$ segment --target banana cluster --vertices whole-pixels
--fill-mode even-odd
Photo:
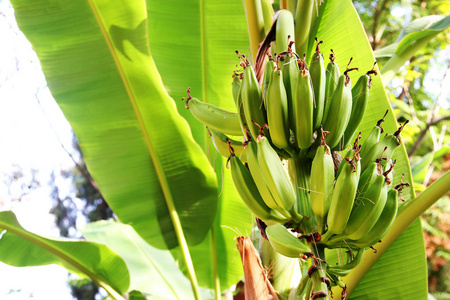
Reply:
[[[232,90],[236,111],[225,110],[192,97],[188,88],[185,105],[196,119],[206,126],[215,148],[226,158],[235,187],[246,205],[264,226],[263,233],[274,250],[287,257],[312,260],[310,269],[295,291],[297,295],[305,294],[312,299],[328,297],[328,289],[333,285],[341,285],[345,297],[345,287],[339,279],[361,262],[365,248],[373,247],[384,237],[396,217],[400,193],[407,183],[393,186],[392,181],[395,163],[393,153],[400,144],[399,136],[406,122],[395,133],[382,136],[384,115],[360,146],[361,133],[357,134],[357,130],[366,110],[371,86],[371,76],[377,74],[375,67],[362,75],[353,86],[348,72],[358,69],[349,67],[351,59],[342,74],[335,60],[335,54],[332,50],[326,68],[320,48],[321,42],[316,37],[316,49],[309,64],[293,50],[294,20],[290,11],[280,11],[275,27],[276,37],[273,45],[278,54],[270,50],[264,54],[265,66],[256,71],[246,57],[237,51],[242,71],[233,73]],[[328,258],[325,249],[346,249],[346,263],[326,264]]]

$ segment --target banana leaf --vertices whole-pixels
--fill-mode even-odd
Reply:
[[[232,74],[239,62],[235,50],[249,54],[249,46],[246,20],[242,2],[238,0],[231,1],[191,1],[187,3],[180,1],[147,1],[149,40],[153,58],[167,90],[175,101],[179,112],[188,121],[197,142],[203,147],[216,171],[219,181],[220,193],[218,214],[211,236],[200,244],[190,248],[200,286],[212,287],[220,282],[220,290],[227,289],[241,279],[243,275],[242,265],[236,254],[235,239],[236,235],[247,235],[251,233],[253,218],[235,190],[229,170],[225,166],[225,160],[215,150],[203,124],[197,121],[185,107],[181,98],[186,96],[186,89],[190,86],[192,95],[204,101],[232,111],[236,110],[231,90]],[[175,251],[174,256],[178,257],[182,254]]]
[[[187,123],[176,111],[173,101],[165,91],[149,51],[147,31],[147,19],[145,1],[81,1],[70,2],[13,0],[18,25],[36,50],[52,94],[70,123],[78,139],[89,170],[110,206],[121,221],[131,225],[146,241],[159,248],[174,248],[185,238],[188,244],[198,244],[205,238],[214,219],[217,206],[217,186],[216,177],[203,152],[193,139]]]
[[[89,223],[81,229],[83,236],[87,239],[107,246],[121,256],[124,260],[130,273],[130,284],[129,291],[137,290],[146,295],[150,295],[159,299],[195,299],[188,279],[183,275],[169,250],[158,249],[145,242],[135,231],[131,226],[112,221],[97,221],[99,222]],[[202,300],[211,298],[212,291],[204,289],[199,291],[203,294]]]
[[[152,54],[156,53],[159,68],[180,82],[174,87],[173,81],[164,78],[165,85],[185,115],[189,114],[180,100],[188,86],[192,87],[193,95],[200,91],[231,106],[231,76],[234,66],[230,65],[231,57],[222,55],[225,51],[235,59],[235,40],[239,40],[242,48],[249,46],[244,15],[234,13],[243,10],[240,2],[236,1],[224,6],[214,2],[177,4],[158,1],[148,2],[147,8],[145,1],[98,1],[62,3],[55,1],[36,2],[20,0],[13,2],[18,23],[38,54],[51,92],[77,135],[89,170],[98,184],[108,203],[122,222],[130,225],[150,244],[159,248],[175,248],[174,253],[177,259],[186,255],[186,250],[178,248],[177,236],[184,234],[193,252],[191,255],[201,284],[207,287],[217,286],[219,277],[222,289],[228,288],[242,277],[242,267],[237,259],[234,244],[235,231],[249,233],[253,223],[251,215],[236,193],[228,171],[224,170],[223,161],[214,151],[208,152],[209,159],[216,170],[220,183],[220,196],[217,200],[216,178],[204,153],[193,141],[188,124],[179,115],[172,100],[168,96],[150,55],[148,36],[162,39],[161,44],[151,43]],[[212,147],[203,125],[194,122],[190,117],[193,135],[206,151]],[[175,229],[167,208],[173,199],[175,209],[170,210],[180,217],[183,230]],[[229,31],[228,51],[223,49],[223,33]],[[168,55],[168,60],[175,68],[162,65],[161,53]],[[220,212],[214,224],[214,232],[209,232],[218,206]],[[214,77],[214,70],[226,70],[226,74],[219,72]],[[209,26],[202,25],[200,16]]]
[[[33,233],[23,228],[19,223],[14,213],[10,211],[2,211],[0,214],[0,229],[5,230],[0,238],[0,261],[7,264],[18,267],[31,266],[39,266],[51,264],[57,264],[72,272],[84,276],[88,276],[117,299],[120,299],[122,294],[126,292],[130,284],[130,276],[126,265],[122,258],[106,246],[92,242],[77,240],[72,240],[47,238]]]

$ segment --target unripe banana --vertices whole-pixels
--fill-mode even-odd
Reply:
[[[287,228],[280,224],[275,224],[267,227],[266,232],[269,242],[276,251],[285,256],[295,258],[299,258],[306,254],[311,252],[310,248],[296,237],[289,232]]]
[[[301,217],[296,213],[294,205],[296,202],[295,192],[286,169],[282,164],[279,156],[271,146],[267,138],[263,137],[260,142],[257,143],[257,156],[260,168],[266,183],[275,201],[279,207],[289,212],[294,220],[300,221]]]
[[[310,71],[312,83],[314,90],[314,99],[313,122],[313,127],[316,131],[322,123],[323,113],[325,101],[326,76],[326,72],[324,64],[323,55],[320,53],[319,46],[322,41],[319,42],[317,38],[316,39],[317,44],[316,49],[311,60],[310,67]]]
[[[301,55],[308,52],[308,47],[312,17],[314,9],[314,2],[316,1],[310,0],[304,0],[300,1],[297,1],[297,6],[295,14],[295,30],[296,52]]]
[[[295,34],[294,25],[294,18],[291,12],[287,10],[280,10],[278,13],[278,17],[276,23],[275,49],[276,53],[280,54],[287,51],[289,43],[293,39]]]
[[[324,242],[333,234],[339,234],[343,232],[350,216],[354,201],[358,185],[359,176],[358,168],[360,167],[359,160],[353,160],[347,159],[342,162],[345,163],[341,172],[337,178],[331,201],[327,220],[328,230],[323,237]]]
[[[190,88],[186,91],[188,91],[188,97],[182,99],[186,101],[185,107],[190,110],[193,116],[199,121],[205,125],[217,131],[227,134],[237,136],[242,136],[242,132],[241,127],[239,122],[239,118],[238,114],[221,108],[208,103],[203,102],[190,96]]]
[[[408,122],[408,121],[401,125],[397,131],[393,134],[389,134],[387,135],[372,146],[364,157],[362,163],[362,171],[364,171],[370,163],[381,157],[386,157],[388,162],[392,156],[397,147],[401,144],[399,136],[400,133],[404,127]]]
[[[276,210],[279,208],[275,200],[270,191],[264,178],[258,161],[257,152],[258,147],[256,141],[249,141],[245,150],[249,169],[257,187],[266,205],[272,209]]]
[[[346,129],[343,136],[341,145],[339,150],[345,149],[349,146],[358,127],[360,123],[363,118],[369,99],[369,91],[371,87],[371,74],[377,74],[377,72],[373,69],[360,77],[352,89],[352,107],[350,119]]]
[[[274,71],[277,67],[277,65],[270,54],[268,54],[268,59],[265,66],[264,72],[263,83],[264,101],[264,105],[267,112],[267,91],[270,81],[271,78]]]
[[[381,214],[379,218],[375,224],[370,231],[366,233],[363,237],[357,240],[351,240],[347,241],[350,245],[362,248],[367,248],[372,246],[379,242],[386,234],[392,225],[394,221],[397,214],[398,206],[399,192],[395,189],[391,189],[388,193],[386,203]]]
[[[255,215],[257,217],[265,222],[270,221],[282,223],[288,221],[277,215],[276,212],[267,206],[261,196],[250,172],[247,168],[237,156],[232,155],[229,160],[230,163],[232,179],[237,191],[246,205]]]
[[[283,82],[283,74],[280,69],[273,72],[267,91],[267,118],[272,141],[275,146],[281,149],[285,149],[290,147],[290,135],[288,113],[288,106],[287,97]]]
[[[330,61],[327,66],[326,71],[325,97],[324,104],[323,121],[327,118],[328,113],[331,102],[332,96],[337,86],[339,79],[341,75],[340,72],[339,67],[335,61],[335,55],[333,50],[331,48],[331,53],[329,57]]]
[[[243,162],[247,162],[246,155],[246,151],[244,151],[244,146],[242,142],[234,140],[228,137],[224,134],[207,127],[207,129],[216,150],[224,157],[229,158],[230,156],[230,145],[233,150],[235,155],[239,157]]]
[[[368,152],[373,145],[377,143],[380,139],[381,134],[385,131],[384,130],[381,126],[381,123],[385,121],[384,118],[387,115],[388,111],[388,109],[382,119],[378,120],[378,121],[375,127],[373,127],[369,135],[366,139],[362,145],[362,147],[360,153],[361,157],[365,157]]]
[[[378,174],[378,165],[376,162],[372,162],[361,175],[359,180],[358,187],[357,196],[358,198],[360,194],[365,193],[365,192],[369,186],[369,184],[371,181],[373,176],[377,174]]]
[[[350,262],[346,264],[337,266],[328,266],[327,271],[328,272],[338,276],[346,276],[348,272],[346,271],[349,271],[356,267],[362,260],[364,256],[364,248],[360,249],[358,249],[356,254]]]
[[[361,135],[359,134],[355,140],[352,148],[347,151],[346,156],[342,159],[340,164],[336,173],[336,177],[338,177],[342,169],[345,164],[345,159],[353,159],[357,156],[359,161],[360,155],[360,145],[358,145]]]
[[[252,138],[256,141],[259,134],[260,128],[254,122],[258,123],[262,127],[266,122],[266,114],[263,102],[262,93],[257,79],[253,69],[248,61],[243,55],[239,55],[243,61],[242,65],[244,68],[241,92],[240,92],[242,100],[244,113],[247,127],[250,131]],[[264,134],[269,138],[269,132],[265,129]]]
[[[330,149],[325,142],[324,134],[322,132],[322,143],[317,150],[312,163],[310,185],[310,201],[312,209],[317,218],[319,235],[324,233],[326,222],[326,217],[328,213],[330,205],[332,192],[334,184],[334,164]]]
[[[368,188],[357,197],[351,214],[345,229],[342,235],[349,239],[356,240],[364,236],[375,224],[379,218],[385,205],[387,196],[387,187],[384,175],[382,174],[375,174],[370,181]]]
[[[299,59],[298,61],[300,72],[298,78],[293,100],[293,114],[295,126],[292,129],[294,133],[297,146],[301,149],[307,149],[311,145],[313,134],[313,117],[314,97],[314,93],[311,79],[309,71],[304,60]]]
[[[283,74],[284,84],[288,101],[288,106],[289,124],[290,128],[294,128],[295,126],[294,109],[293,100],[299,74],[300,73],[297,62],[297,59],[289,46],[288,51],[284,57],[284,63],[280,63],[282,68]]]
[[[232,93],[235,104],[237,103],[241,87],[242,83],[242,81],[241,74],[238,74],[235,70],[232,77],[233,81],[232,82]]]
[[[247,130],[244,112],[243,107],[241,94],[242,80],[243,74],[237,74],[236,71],[233,75],[232,88],[232,92],[236,107],[240,125],[243,136],[246,137],[248,133],[245,131]]]
[[[333,94],[330,105],[327,117],[323,123],[323,129],[330,132],[327,136],[327,143],[331,149],[335,148],[339,143],[342,137],[350,119],[352,102],[351,83],[350,77],[348,76],[348,72],[356,68],[348,69],[348,66],[347,69],[342,76],[340,76],[337,87]],[[351,59],[349,63],[350,65]]]

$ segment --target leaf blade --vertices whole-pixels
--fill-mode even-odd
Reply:
[[[58,264],[73,272],[85,274],[98,284],[103,287],[115,297],[126,292],[130,283],[129,273],[124,261],[115,253],[106,246],[90,242],[75,240],[60,240],[47,238],[37,235],[26,230],[21,226],[13,212],[9,211],[4,211],[0,213],[0,228],[7,230],[0,239],[0,260],[6,263],[17,267],[46,265],[49,264]]]
[[[216,209],[217,185],[215,176],[211,169],[205,168],[207,159],[193,140],[186,123],[177,113],[172,100],[164,90],[158,73],[149,52],[144,1],[110,1],[94,0],[89,3],[67,3],[60,6],[57,0],[44,3],[31,3],[26,0],[19,0],[14,2],[19,25],[33,45],[38,54],[51,91],[77,135],[90,172],[98,184],[108,203],[123,222],[129,223],[149,242],[161,248],[172,248],[179,244],[179,237],[184,234],[189,244],[199,243],[206,235],[214,219]],[[175,229],[176,215],[180,217],[183,230]]]

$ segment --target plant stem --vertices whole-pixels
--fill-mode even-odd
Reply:
[[[261,4],[260,0],[243,0],[243,2],[247,19],[248,28],[250,45],[251,53],[251,57],[254,64],[255,62],[259,45],[263,40],[265,35],[264,24],[264,18]]]
[[[214,225],[211,229],[211,246],[212,260],[213,274],[214,286],[215,296],[215,300],[219,300],[221,299],[221,295],[220,282],[218,266],[217,254],[216,239],[216,235],[215,228]]]
[[[316,228],[317,224],[315,216],[311,209],[309,193],[309,187],[311,164],[311,160],[307,158],[298,158],[294,159],[288,159],[289,172],[293,185],[297,195],[297,205],[296,209],[299,214],[307,217],[303,219],[301,228],[303,233],[307,234],[313,231],[314,228]]]
[[[342,279],[347,285],[348,296],[353,291],[361,280],[375,263],[387,250],[402,233],[422,214],[432,205],[450,190],[450,171],[447,171],[445,174],[432,184],[414,199],[410,200],[400,208],[399,212],[391,228],[384,238],[382,243],[377,244],[377,253],[375,253],[370,249],[364,253],[365,259],[345,277]]]

